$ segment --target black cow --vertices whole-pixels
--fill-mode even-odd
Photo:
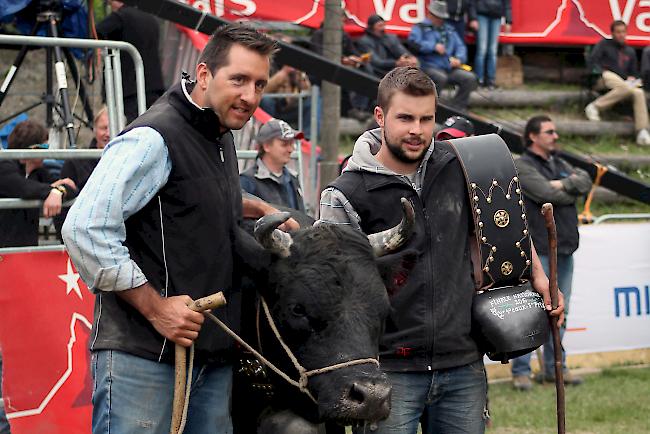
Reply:
[[[264,217],[256,224],[255,237],[272,255],[271,263],[259,268],[254,278],[257,289],[267,302],[273,319],[283,339],[304,368],[311,370],[357,359],[376,358],[384,320],[390,310],[386,286],[394,282],[395,273],[401,271],[404,254],[383,255],[399,248],[410,234],[413,223],[413,211],[408,201],[403,200],[405,216],[400,225],[381,233],[368,236],[344,226],[327,225],[305,228],[292,235],[275,229],[290,216],[287,212]],[[324,420],[345,425],[370,423],[386,418],[390,410],[390,384],[376,364],[366,363],[346,367],[310,377],[307,388],[316,400],[316,404],[305,394],[268,370],[274,390],[270,406],[260,419],[257,430],[262,433],[316,433],[324,431],[316,425]],[[262,353],[295,380],[299,378],[296,370],[264,318],[264,314],[260,313],[259,325]],[[235,416],[245,414],[250,418],[258,404],[255,397],[247,395],[244,399],[245,409],[236,409]],[[235,427],[240,426],[239,432],[251,432],[247,425],[235,420]],[[241,391],[238,401],[242,405]]]

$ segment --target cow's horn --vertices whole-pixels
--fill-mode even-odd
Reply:
[[[405,198],[401,198],[401,203],[403,210],[403,216],[401,222],[396,226],[381,232],[367,235],[374,252],[377,257],[385,255],[398,249],[408,240],[412,233],[415,220],[415,215],[413,207],[409,200]]]
[[[254,232],[255,237],[260,244],[265,248],[269,250],[273,253],[285,258],[290,255],[290,248],[293,242],[291,235],[278,229],[279,226],[288,220],[291,216],[289,212],[280,212],[267,215],[258,220],[255,225]]]

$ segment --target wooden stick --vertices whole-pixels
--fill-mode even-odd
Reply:
[[[554,352],[554,360],[556,392],[557,434],[565,434],[565,401],[561,347],[560,332],[558,326],[558,316],[549,316],[553,340]],[[542,207],[542,214],[543,214],[548,235],[549,251],[549,281],[551,301],[553,311],[557,308],[559,303],[559,299],[557,277],[557,233],[553,213],[553,206],[549,203],[545,203]]]
[[[180,427],[182,420],[183,409],[185,404],[185,393],[187,381],[187,355],[186,348],[176,343],[175,348],[175,377],[173,397],[172,420],[170,430],[170,434],[175,434],[179,432]],[[201,312],[220,307],[226,304],[226,300],[222,292],[219,292],[194,301],[188,306],[192,311]]]

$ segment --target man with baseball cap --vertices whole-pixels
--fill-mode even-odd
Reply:
[[[425,19],[411,29],[408,39],[418,50],[418,59],[422,68],[432,79],[435,83],[439,94],[447,84],[455,85],[457,89],[449,104],[461,110],[466,110],[468,105],[471,92],[478,87],[478,80],[473,73],[462,68],[467,60],[467,47],[452,25],[445,22],[449,17],[446,2],[441,0],[432,0],[427,6]]]
[[[295,149],[295,140],[304,138],[303,133],[295,130],[283,120],[271,119],[261,127],[255,139],[258,144],[258,156],[254,165],[240,174],[240,183],[243,190],[260,198],[267,202],[303,211],[305,209],[300,186],[296,173],[286,166],[291,158],[291,154]]]
[[[441,130],[436,133],[436,140],[447,140],[465,137],[474,136],[474,127],[471,121],[461,116],[452,116],[445,121]]]

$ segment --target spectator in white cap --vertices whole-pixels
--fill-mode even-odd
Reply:
[[[269,203],[303,211],[305,210],[300,184],[296,173],[287,166],[295,149],[295,141],[304,137],[302,132],[294,130],[289,124],[282,120],[272,119],[261,127],[255,139],[258,145],[258,154],[255,164],[240,174],[240,183],[243,190],[260,198]]]

